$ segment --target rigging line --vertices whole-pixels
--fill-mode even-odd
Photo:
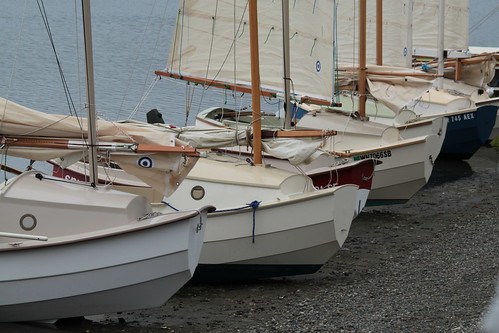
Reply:
[[[82,83],[81,76],[80,62],[79,60],[80,50],[79,46],[80,44],[78,38],[76,38],[76,55],[77,73],[78,91],[79,101],[79,105],[82,105],[82,95],[81,81]],[[77,1],[79,0],[74,0],[74,6],[75,28],[75,36],[79,36],[78,12],[78,6]]]
[[[70,114],[75,116],[79,127],[81,130],[81,137],[84,142],[86,142],[86,139],[83,134],[83,127],[79,118],[66,80],[58,55],[53,38],[49,23],[48,18],[44,5],[43,0],[37,0],[38,7],[48,35],[49,40],[51,44],[54,55],[57,63],[58,69],[63,87]]]
[[[76,109],[72,100],[71,94],[70,94],[67,82],[65,78],[55,45],[49,23],[47,14],[44,5],[43,0],[37,0],[38,7],[48,35],[49,40],[51,44],[55,57],[63,86],[67,101],[69,110],[71,115],[73,115],[73,112],[76,112]]]
[[[215,27],[218,11],[218,1],[216,1],[214,16],[212,16],[212,20],[211,35],[210,47],[208,55],[208,61],[205,74],[205,79],[207,79],[210,68],[211,61],[213,48],[213,44],[215,33]]]
[[[234,39],[233,39],[230,47],[226,55],[224,60],[222,62],[219,69],[215,75],[214,75],[212,80],[218,79],[217,78],[225,64],[230,54],[233,48],[234,50],[236,46],[236,35],[234,35]],[[243,11],[240,19],[239,24],[237,31],[238,33],[241,28],[242,23],[245,15],[247,11],[249,1],[246,1],[246,4]]]
[[[170,66],[168,71],[172,72],[173,71],[173,67],[172,67],[175,60],[175,58],[177,47],[177,37],[179,34],[179,24],[180,20],[179,19],[182,12],[183,14],[183,9],[179,8],[178,8],[177,12],[177,16],[175,21],[175,25],[173,33],[173,41],[171,47],[171,62],[168,64],[167,62],[167,67]],[[179,49],[179,66],[178,71],[180,74],[181,53],[181,49]]]
[[[132,78],[134,74],[137,67],[136,64],[139,58],[139,52],[137,52],[135,58],[132,63],[132,69],[129,73],[129,75],[127,83],[120,106],[117,113],[116,120],[119,119],[130,87],[131,86]],[[155,7],[157,2],[155,1],[152,6],[149,16],[149,21],[148,21],[144,30],[142,34],[142,37],[138,46],[138,49],[141,50],[145,39],[146,33],[148,32],[151,22],[152,15],[154,12]],[[146,78],[142,87],[142,94],[143,94],[147,82],[147,78]]]
[[[231,52],[232,52],[234,58],[233,63],[234,83],[236,83],[237,64],[235,51],[237,46],[236,42],[236,38],[241,38],[242,34],[243,33],[239,34],[239,30],[244,32],[244,27],[247,23],[243,21],[244,16],[247,11],[248,1],[247,1],[241,16],[239,20],[239,24],[236,25],[237,20],[236,19],[236,0],[233,0],[233,16],[234,20],[233,31],[233,38],[232,43],[220,67],[212,79],[213,81],[217,78],[228,59]],[[213,45],[214,29],[213,25],[211,44],[210,45],[210,50],[209,61],[205,78],[207,81],[208,77],[209,65],[211,61],[211,56]],[[208,85],[203,85],[203,91],[201,97],[200,103],[198,104],[198,108],[197,113],[199,113],[201,108],[202,102],[204,98],[204,94],[205,90],[209,89],[211,85],[207,84]],[[234,90],[232,96],[236,96]],[[218,0],[217,2],[217,9],[218,7]],[[234,50],[234,52],[231,51]]]
[[[137,113],[145,100],[146,100],[150,93],[156,85],[160,78],[159,76],[156,76],[151,83],[145,92],[143,93],[139,102],[131,113],[127,119],[129,120],[133,118]]]
[[[470,28],[470,32],[472,32],[476,30],[478,28],[484,23],[498,11],[499,11],[499,5],[497,5],[493,10],[489,12],[480,20],[476,23]]]
[[[7,153],[9,148],[8,144],[6,147],[5,145],[5,153],[3,147],[2,148],[2,163],[3,165],[7,165],[7,158],[8,154]],[[3,171],[4,184],[6,184],[8,179],[7,176],[7,171],[5,168]]]
[[[182,63],[182,55],[183,47],[184,31],[185,30],[181,29],[180,34],[181,32],[179,43],[180,43],[179,48],[179,60],[178,69],[179,73],[181,73]],[[184,20],[185,16],[185,0],[182,1],[181,24],[182,28],[185,26]],[[179,21],[177,18],[177,22]],[[179,14],[180,16],[180,11]]]
[[[214,41],[215,29],[216,20],[218,12],[218,3],[219,1],[217,0],[215,6],[215,12],[213,17],[212,15],[212,24],[211,35],[210,48],[208,56],[208,63],[206,69],[205,76],[205,80],[208,80],[208,75],[210,67]],[[199,113],[201,108],[202,102],[204,98],[204,94],[205,92],[208,88],[203,86],[202,93],[201,91],[200,103],[198,104],[198,108],[197,113]],[[189,105],[188,107],[186,103],[186,114],[185,123],[187,126],[188,119],[190,112],[192,104],[192,100],[190,100]],[[193,91],[191,96],[186,96],[186,101],[187,103],[187,98],[191,97],[195,94],[194,93]],[[186,89],[187,91],[187,86]]]
[[[192,102],[194,98],[195,87],[191,87],[188,83],[186,86],[186,92],[185,97],[186,95],[185,112],[185,122],[184,120],[185,125],[183,126],[187,126],[188,120],[192,106]]]
[[[268,39],[269,39],[272,32],[274,30],[274,26],[272,26],[269,31],[267,35],[266,39],[264,43],[265,45],[268,41]]]

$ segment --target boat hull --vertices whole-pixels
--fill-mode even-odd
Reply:
[[[319,190],[330,188],[341,185],[353,184],[358,186],[355,211],[355,217],[359,214],[366,205],[367,199],[371,189],[373,180],[375,167],[378,162],[373,159],[369,159],[354,161],[347,159],[339,159],[333,155],[326,155],[320,156],[307,164],[300,164],[298,167],[293,165],[287,160],[276,158],[270,155],[264,154],[263,158],[266,163],[277,168],[293,172],[298,170],[306,174],[312,181],[315,188]],[[249,156],[249,152],[243,151],[243,148],[234,147],[231,149],[221,149],[222,152],[233,156],[235,155]]]
[[[486,143],[490,136],[496,120],[498,107],[493,105],[485,105],[477,108],[476,111],[466,112],[446,116],[449,120],[447,128],[446,135],[442,148],[440,156],[443,158],[468,159],[482,146]]]
[[[199,281],[215,281],[273,277],[314,273],[332,257],[342,246],[348,234],[353,216],[353,205],[356,195],[356,185],[348,185],[337,188],[318,191],[313,195],[299,196],[287,202],[277,202],[259,206],[253,213],[253,209],[214,213],[210,214],[204,245],[200,260],[200,265],[193,279]]]
[[[200,159],[176,191],[161,203],[152,203],[153,210],[160,212],[170,212],[178,209],[182,210],[210,203],[217,207],[218,211],[209,214],[209,219],[199,265],[193,280],[214,281],[272,277],[313,273],[338,251],[347,237],[355,212],[358,186],[351,184],[320,190],[314,189],[310,177],[266,166],[253,166],[227,155],[220,156],[212,153],[206,158]],[[148,190],[142,187],[123,186],[122,190]],[[124,171],[118,169],[113,172],[121,181],[125,178],[117,176]],[[70,177],[83,177],[78,172]],[[257,203],[254,208],[249,206],[250,203]]]
[[[439,155],[444,139],[444,135],[448,122],[444,117],[435,117],[395,128],[388,125],[375,122],[359,122],[351,120],[347,125],[342,125],[347,117],[336,114],[323,113],[312,116],[306,115],[307,126],[324,126],[320,128],[344,128],[349,130],[337,135],[337,139],[330,144],[330,149],[356,161],[368,159],[375,159],[381,162],[375,166],[371,189],[367,198],[366,206],[374,206],[392,204],[402,204],[406,202],[427,183],[433,169],[434,162]],[[318,157],[317,163],[323,163]],[[371,133],[369,138],[366,133]]]
[[[169,205],[182,209],[193,205],[197,201],[191,198],[195,189],[204,189],[202,198],[198,200],[199,204],[210,202],[217,207],[217,211],[210,213],[199,268],[195,273],[194,280],[213,281],[273,277],[312,273],[324,264],[340,249],[348,234],[354,214],[358,186],[350,184],[322,190],[317,190],[313,188],[309,177],[291,173],[278,169],[259,166],[237,165],[227,165],[221,162],[205,161],[201,159],[175,193],[167,199]],[[272,185],[263,180],[262,176],[271,172]],[[219,174],[214,177],[204,177],[197,171],[202,171],[206,174]],[[162,211],[169,208],[163,204],[153,209]],[[248,207],[248,203],[260,202],[252,207]],[[259,180],[253,183],[250,179]]]
[[[35,178],[31,172],[22,176],[2,190],[0,205],[3,212],[9,211],[8,216],[3,216],[2,231],[0,235],[0,262],[8,268],[0,271],[0,322],[50,320],[161,306],[192,277],[198,263],[204,238],[206,219],[209,208],[156,216],[144,216],[139,220],[132,215],[139,205],[134,196],[107,190],[95,189],[59,181]],[[5,233],[13,233],[27,235],[42,235],[49,238],[45,241],[13,238]],[[105,197],[117,197],[114,208],[106,209],[97,201]],[[37,202],[31,198],[44,195],[36,189],[49,188],[54,195],[44,197]],[[36,222],[30,227],[23,220],[28,214]],[[94,211],[100,215],[100,219],[86,220]],[[85,192],[93,192],[97,198],[93,203]],[[114,220],[111,215],[120,215]],[[103,191],[104,197],[98,195]]]
[[[387,150],[386,157],[381,158],[382,163],[376,167],[372,188],[367,201],[367,206],[374,206],[392,204],[401,204],[406,202],[426,184],[431,174],[436,156],[438,156],[441,139],[439,136],[431,135],[420,141],[408,146],[399,147]],[[354,159],[362,158],[362,155],[356,155]]]

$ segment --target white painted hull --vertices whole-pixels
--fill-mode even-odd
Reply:
[[[197,201],[192,199],[190,193],[194,187],[199,186],[205,190],[205,194],[198,204],[210,202],[217,207],[217,211],[210,214],[199,269],[212,265],[222,266],[229,271],[236,265],[264,266],[269,276],[294,275],[303,266],[314,266],[315,271],[337,252],[347,237],[354,214],[358,187],[354,185],[346,185],[318,191],[312,188],[310,178],[300,175],[292,174],[277,169],[243,165],[239,166],[200,160],[187,179],[182,183],[177,191],[167,200],[170,205],[181,209],[194,205]],[[250,179],[261,179],[260,174],[271,172],[274,183],[255,183]],[[208,175],[218,169],[219,176],[214,178],[202,177],[198,170]],[[246,205],[254,201],[261,201],[260,205],[255,210]],[[245,168],[257,172],[249,178]],[[163,210],[168,208],[163,205],[154,209]],[[239,177],[240,182],[234,181],[232,176]],[[233,176],[228,168],[236,172]],[[286,267],[291,270],[280,269]]]
[[[28,240],[0,235],[0,261],[5,268],[0,271],[0,321],[25,321],[48,320],[161,306],[191,278],[197,266],[203,242],[206,218],[209,206],[202,209],[157,216],[147,216],[148,210],[140,207],[142,199],[132,195],[47,179],[34,179],[34,173],[26,173],[2,189],[0,201],[2,216],[1,232],[29,235],[40,235],[48,237],[47,241]],[[20,217],[28,213],[35,217],[37,222],[31,231],[21,227]],[[105,207],[104,198],[110,198],[117,206]],[[42,188],[56,192],[38,192]],[[43,197],[43,193],[55,193]],[[94,192],[96,199],[89,195]],[[40,199],[34,200],[37,195]]]
[[[367,205],[380,205],[406,202],[427,182],[433,168],[433,164],[439,153],[443,143],[447,122],[443,117],[423,121],[410,126],[398,127],[371,121],[361,121],[337,112],[310,111],[301,118],[297,125],[297,129],[311,129],[334,130],[339,133],[335,136],[331,137],[324,149],[335,153],[344,158],[355,160],[368,158],[380,160],[382,164],[376,165],[371,190],[367,199]],[[315,171],[330,167],[332,158],[328,156],[322,156],[308,164],[299,167],[311,177]],[[209,116],[217,108],[211,108],[198,113],[197,123],[209,127],[222,126]],[[281,163],[273,160],[271,163],[279,168],[290,169],[289,163]]]
[[[277,168],[293,172],[299,170],[304,173],[312,179],[316,188],[319,189],[331,188],[343,184],[355,184],[359,186],[357,193],[354,217],[358,216],[362,210],[366,205],[372,186],[375,170],[374,172],[376,162],[372,160],[373,165],[363,166],[359,166],[361,161],[355,161],[348,159],[339,158],[332,155],[324,155],[317,158],[307,164],[302,164],[297,167],[290,164],[288,160],[274,158],[271,156],[264,155],[264,161]]]
[[[208,280],[251,278],[271,276],[293,275],[313,272],[325,263],[342,245],[348,234],[352,219],[356,216],[358,189],[357,185],[346,185],[319,191],[314,188],[309,177],[270,167],[252,166],[226,155],[209,154],[209,158],[201,158],[172,196],[164,199],[164,203],[152,204],[154,210],[164,212],[187,209],[207,204],[216,206],[218,211],[210,214],[198,271],[206,266],[216,266],[216,271],[221,273],[215,277],[209,272]],[[111,174],[122,184],[126,183],[126,174],[122,176],[123,170],[106,170],[105,174]],[[251,267],[253,275],[249,275],[247,270],[240,275],[234,272],[234,265]],[[253,231],[253,208],[243,208],[253,201],[261,202],[255,212],[255,222]],[[121,190],[140,191],[148,191],[145,187],[119,186]],[[199,201],[192,198],[195,191],[204,193]],[[254,266],[264,266],[265,273],[260,274],[254,270]],[[362,191],[365,197],[369,191]]]
[[[356,192],[356,186],[345,185],[337,189],[318,191],[313,195],[305,194],[286,201],[263,204],[255,211],[255,224],[253,233],[253,208],[248,208],[243,211],[213,213],[209,218],[209,225],[206,232],[205,243],[200,260],[201,264],[239,264],[246,263],[275,264],[315,264],[322,265],[342,246],[348,234],[353,215],[353,204],[355,200]],[[329,251],[318,251],[312,255],[310,249],[327,246]]]
[[[445,136],[447,121],[444,117],[432,119],[417,126],[395,127],[373,122],[367,124],[351,119],[345,124],[347,117],[337,114],[322,114],[315,117],[310,117],[304,121],[307,126],[324,129],[344,129],[345,131],[332,138],[330,145],[327,149],[342,153],[355,160],[367,158],[375,158],[383,162],[375,166],[375,173],[367,204],[368,206],[399,203],[403,203],[410,199],[413,195],[427,183],[433,168],[433,164],[440,152]],[[321,163],[320,159],[315,163]]]

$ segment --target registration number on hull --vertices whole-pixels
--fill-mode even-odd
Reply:
[[[388,158],[392,156],[392,154],[391,150],[382,150],[384,151],[379,151],[365,154],[354,156],[354,160],[374,159],[379,159]]]
[[[471,113],[465,113],[467,114],[453,115],[452,115],[448,117],[451,123],[452,122],[458,122],[464,120],[469,120],[474,119],[474,115]]]

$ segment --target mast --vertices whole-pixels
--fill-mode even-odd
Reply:
[[[413,0],[408,0],[407,3],[407,22],[406,51],[406,65],[407,69],[412,67],[413,45],[413,6],[414,8]]]
[[[94,188],[98,183],[97,159],[96,134],[95,96],[94,87],[93,59],[92,40],[91,21],[90,0],[82,0],[82,8],[83,26],[85,50],[86,72],[87,97],[88,117],[88,130],[89,152],[90,182]]]
[[[366,73],[366,0],[360,0],[359,31],[359,89],[359,113],[362,119],[365,117],[366,89],[366,80],[367,82]]]
[[[378,65],[382,65],[383,63],[383,55],[382,57],[383,51],[382,46],[383,38],[382,33],[383,11],[383,0],[376,0],[376,64]]]
[[[439,0],[439,7],[438,34],[437,43],[438,43],[437,47],[438,57],[438,74],[443,76],[444,68],[444,31],[445,9],[445,0]],[[437,80],[437,86],[439,89],[443,88],[443,78],[440,76]]]
[[[289,0],[282,0],[282,17],[283,39],[283,48],[284,78],[284,104],[285,118],[284,129],[291,129],[291,121],[290,88],[290,54],[289,31]]]
[[[252,108],[253,138],[254,160],[254,164],[262,164],[261,133],[261,127],[260,94],[260,77],[259,66],[258,33],[257,6],[257,0],[249,0],[249,17],[250,39],[251,72]]]

